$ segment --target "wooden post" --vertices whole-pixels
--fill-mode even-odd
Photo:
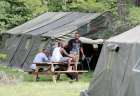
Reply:
[[[55,64],[51,63],[51,72],[52,78],[54,83],[56,84],[56,79],[54,71],[55,71],[54,65]]]
[[[135,6],[140,6],[140,0],[135,0]]]

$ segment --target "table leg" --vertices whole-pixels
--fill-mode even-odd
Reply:
[[[36,66],[35,75],[35,80],[38,81],[39,80],[39,76],[37,75],[39,75],[38,70],[39,72],[39,68],[40,67]]]
[[[56,85],[56,79],[55,75],[52,75],[53,81]]]
[[[77,71],[77,67],[79,62],[79,54],[74,55],[76,56],[75,67],[76,72]]]
[[[75,73],[76,81],[79,81],[79,76],[78,72]]]
[[[55,71],[54,66],[54,64],[51,64],[51,72],[54,72]]]
[[[51,73],[53,82],[56,84],[56,79],[54,71],[55,71],[54,64],[51,64]]]

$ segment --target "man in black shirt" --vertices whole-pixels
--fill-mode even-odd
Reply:
[[[70,40],[68,43],[68,46],[70,53],[72,52],[76,54],[80,54],[81,51],[82,56],[84,56],[83,47],[82,46],[82,42],[79,40],[80,36],[79,32],[76,32],[75,34],[75,38]]]
[[[81,52],[82,56],[82,57],[86,57],[85,56],[83,51],[82,42],[79,40],[80,36],[79,32],[76,32],[75,34],[75,38],[70,40],[68,43],[68,47],[69,51],[70,54],[74,55],[75,58],[74,59],[75,63],[76,62],[74,70],[77,70],[77,66],[79,59],[80,56],[79,56]]]

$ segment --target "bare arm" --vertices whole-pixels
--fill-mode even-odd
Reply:
[[[65,50],[66,49],[61,48],[62,51],[66,56],[71,57]]]
[[[83,56],[84,56],[83,48],[81,46],[80,50]]]

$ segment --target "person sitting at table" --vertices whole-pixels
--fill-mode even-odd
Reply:
[[[53,52],[52,53],[51,61],[54,62],[68,62],[68,66],[67,70],[70,71],[71,71],[71,67],[72,59],[73,57],[67,53],[63,47],[63,45],[61,41],[59,43],[58,41],[58,46],[54,48]],[[68,57],[64,57],[63,55],[64,54]]]
[[[42,52],[37,53],[33,60],[33,63],[37,63],[40,62],[38,63],[45,62],[49,61],[49,57],[48,59],[49,55],[49,53],[48,49],[43,49]],[[35,71],[36,67],[36,64],[32,64],[31,67],[31,69]]]

